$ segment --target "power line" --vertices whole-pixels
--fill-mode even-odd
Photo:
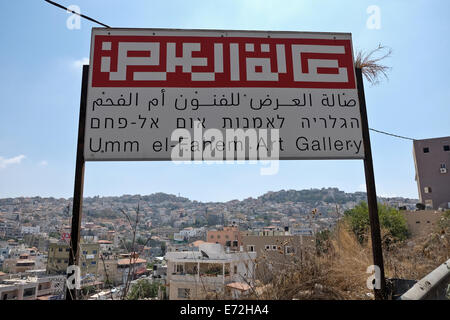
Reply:
[[[383,134],[394,137],[404,139],[413,141],[417,139],[415,139],[411,138],[398,135],[390,133],[375,129],[371,128],[368,129],[374,131],[375,131],[375,132]]]
[[[107,28],[111,28],[111,27],[92,18],[79,13],[69,9],[68,8],[53,1],[49,0],[43,0],[46,2],[62,9],[71,13],[79,16],[86,19],[103,26]],[[390,133],[375,129],[371,128],[368,129],[378,133],[383,134],[394,137],[409,140],[414,141],[415,139],[398,135]]]
[[[69,9],[68,8],[53,1],[47,0],[43,0],[46,2],[62,9],[71,13],[79,16],[83,18],[98,24],[103,26],[107,28],[111,28],[111,27],[92,18],[77,12]]]

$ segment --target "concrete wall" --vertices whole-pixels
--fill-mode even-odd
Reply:
[[[408,230],[412,238],[421,236],[429,234],[433,231],[435,231],[438,223],[442,215],[442,211],[430,210],[423,210],[419,211],[401,211],[402,215],[406,218]]]

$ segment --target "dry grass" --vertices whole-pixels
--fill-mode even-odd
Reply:
[[[354,300],[365,299],[373,299],[372,291],[366,287],[366,282],[369,275],[366,271],[368,266],[373,265],[370,241],[362,245],[357,240],[354,235],[344,223],[340,223],[327,243],[327,252],[321,254],[310,251],[304,254],[302,261],[294,261],[271,274],[271,281],[257,288],[258,295],[253,294],[247,298],[256,299],[280,299],[284,300],[299,299],[350,299]],[[449,258],[450,254],[450,230],[446,229],[418,239],[395,243],[389,242],[389,235],[383,229],[385,272],[387,278],[401,278],[418,280],[430,272]]]
[[[392,278],[414,279],[417,280],[422,278],[438,266],[450,258],[450,229],[443,233],[436,232],[429,235],[412,240],[408,240],[402,243],[398,243],[391,246],[389,250],[385,250],[385,266],[387,275]]]
[[[366,273],[367,267],[373,264],[370,239],[361,245],[354,234],[344,222],[339,222],[327,241],[321,246],[322,251],[318,251],[312,247],[298,255],[286,260],[281,253],[279,257],[263,255],[258,257],[256,261],[263,272],[258,273],[250,294],[240,299],[303,300],[339,299],[350,300],[373,299],[373,291],[367,288],[367,280],[370,274]],[[426,236],[401,242],[394,242],[390,234],[385,230],[381,230],[386,278],[397,278],[419,280],[450,258],[450,216],[445,226]],[[203,297],[207,299],[230,299],[230,296],[222,292],[210,292]]]
[[[301,261],[293,261],[284,268],[275,272],[272,276],[272,281],[265,286],[260,292],[260,296],[252,298],[267,299],[281,299],[285,300],[298,299],[366,299],[371,298],[365,294],[370,291],[365,287],[366,280],[368,275],[365,273],[367,266],[371,265],[370,251],[359,244],[355,236],[343,225],[339,225],[335,231],[332,237],[327,244],[327,252],[323,254],[319,254],[314,250],[309,250],[303,254]]]

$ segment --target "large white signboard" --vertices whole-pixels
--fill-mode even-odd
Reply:
[[[92,33],[84,155],[86,160],[179,160],[174,155],[187,159],[199,155],[206,160],[230,159],[228,153],[233,152],[238,159],[252,159],[255,151],[258,159],[273,159],[274,149],[279,153],[279,159],[362,159],[364,154],[359,105],[354,70],[351,35],[338,33],[264,32],[141,29],[94,29]],[[236,137],[246,135],[246,141],[256,138],[257,143],[242,144]]]

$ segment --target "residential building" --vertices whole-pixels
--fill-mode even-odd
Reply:
[[[19,259],[16,260],[15,268],[11,271],[14,273],[22,273],[28,270],[32,270],[35,269],[36,265],[36,264],[35,260],[29,259],[29,254],[25,253],[20,255]]]
[[[100,251],[103,256],[108,256],[112,255],[114,247],[114,245],[112,241],[104,240],[98,240],[99,248],[100,246]]]
[[[314,237],[310,236],[284,234],[278,231],[264,231],[254,233],[248,232],[243,234],[242,241],[244,250],[248,252],[254,252],[258,258],[256,265],[255,276],[258,279],[264,279],[267,274],[280,263],[291,261],[293,257],[296,257],[302,259],[304,252],[309,248],[315,248],[315,242]]]
[[[224,293],[227,284],[234,283],[253,283],[254,263],[256,256],[256,252],[225,252],[224,247],[218,243],[201,243],[198,251],[167,252],[165,258],[167,261],[167,287],[169,300],[198,299],[204,298],[208,293]]]
[[[66,273],[69,261],[69,255],[70,247],[68,243],[62,242],[52,243],[49,246],[47,268],[47,274],[62,274]],[[100,247],[98,243],[80,243],[80,263],[81,275],[84,276],[90,274],[97,275],[99,257]]]
[[[115,286],[123,283],[123,269],[118,269],[118,259],[99,259],[98,276],[98,280],[111,284]]]
[[[240,247],[242,244],[241,234],[237,226],[229,226],[214,230],[209,230],[207,233],[207,237],[206,241],[210,243],[217,243],[231,250],[237,251],[240,250]]]
[[[36,247],[39,251],[44,252],[48,251],[48,246],[50,242],[47,234],[43,233],[36,234],[28,233],[23,236],[25,243],[31,247]]]
[[[147,270],[147,260],[139,258],[136,254],[131,257],[126,257],[117,261],[117,272],[120,276],[122,280],[122,283],[126,283],[130,275],[130,279],[133,280],[139,277],[147,274],[152,272],[152,270]]]
[[[418,140],[414,140],[413,145],[413,151],[416,173],[415,178],[417,182],[419,196],[420,202],[424,204],[427,208],[435,210],[439,208],[450,208],[450,137],[437,138]]]
[[[287,255],[298,254],[307,247],[312,247],[315,245],[314,238],[310,236],[284,234],[272,233],[257,233],[247,232],[242,235],[242,240],[244,251],[251,252],[256,252],[258,256],[262,254],[280,253],[283,255]]]
[[[3,279],[0,283],[0,300],[51,300],[62,299],[64,295],[65,281],[66,280],[65,276],[41,276],[34,276],[23,278],[19,278]]]
[[[38,234],[40,231],[40,226],[21,226],[21,233],[24,234]]]

